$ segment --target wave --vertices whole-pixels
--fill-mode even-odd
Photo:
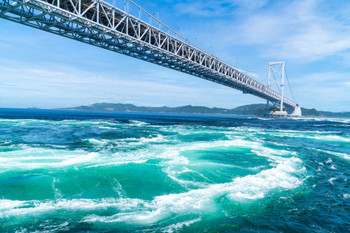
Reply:
[[[144,126],[150,124],[148,123],[143,121],[137,120],[129,120],[129,122],[133,125],[140,126]]]
[[[23,146],[21,150],[10,151],[5,153],[0,158],[1,163],[0,164],[1,172],[12,170],[30,170],[42,168],[46,169],[53,168],[59,168],[73,166],[78,165],[82,165],[80,166],[96,163],[96,160],[99,156],[99,154],[95,152],[86,152],[82,150],[77,150],[73,151],[57,149],[34,148],[26,146]]]
[[[201,219],[200,217],[192,220],[190,220],[186,221],[177,223],[176,224],[172,224],[169,226],[165,227],[159,230],[162,232],[167,233],[171,233],[175,231],[179,231],[181,229],[185,226],[187,227],[197,222],[201,221]]]
[[[113,140],[107,139],[85,139],[101,150],[97,152],[87,152],[83,150],[75,150],[35,148],[24,145],[22,149],[18,151],[5,153],[5,156],[0,157],[2,171],[17,170],[30,170],[42,168],[47,169],[59,169],[78,166],[88,168],[93,168],[109,166],[118,166],[132,163],[137,164],[146,163],[148,160],[157,159],[161,160],[157,166],[161,166],[163,172],[174,181],[187,189],[192,188],[203,188],[209,183],[214,183],[209,178],[196,170],[194,163],[198,167],[209,166],[206,161],[202,161],[187,154],[197,151],[220,150],[224,148],[228,151],[240,148],[245,148],[252,152],[249,156],[263,156],[277,164],[280,156],[284,157],[296,154],[285,150],[280,150],[268,148],[259,142],[241,139],[241,136],[229,134],[230,140],[221,140],[200,142],[187,142],[171,139],[158,133],[155,137],[127,138]],[[185,179],[187,178],[180,178],[183,173],[194,174],[198,177],[201,177],[200,181]],[[125,151],[109,152],[111,144],[115,147],[121,148],[125,148]],[[251,167],[241,167],[249,171],[249,173],[258,172],[265,167],[254,169]],[[222,167],[220,161],[212,161],[210,166]],[[229,162],[225,167],[232,166]]]
[[[312,149],[312,150],[328,154],[336,156],[342,158],[346,160],[350,160],[350,155],[345,153],[337,152],[326,150],[314,148],[309,148],[307,149]],[[326,162],[327,164],[327,161]]]
[[[232,182],[219,184],[211,184],[204,188],[192,190],[182,193],[157,196],[151,201],[147,201],[135,198],[129,198],[85,199],[61,199],[53,201],[24,201],[0,200],[0,218],[7,218],[13,216],[33,216],[45,214],[55,214],[60,210],[79,212],[86,212],[80,221],[89,222],[116,223],[121,222],[136,224],[150,224],[169,217],[173,214],[182,215],[208,213],[215,211],[218,208],[216,200],[220,197],[225,197],[234,202],[245,203],[268,197],[269,193],[284,190],[291,190],[301,186],[305,178],[305,168],[300,159],[295,157],[285,158],[280,160],[278,165],[273,168],[265,170],[254,175],[234,178]],[[111,216],[98,215],[95,211],[109,209],[113,210],[118,213]]]
[[[276,132],[268,132],[275,137],[283,137],[294,138],[307,139],[311,139],[319,141],[340,142],[350,142],[350,137],[346,136],[340,136],[335,134],[339,132],[329,131],[294,131],[288,130],[290,131],[285,130],[281,131],[280,130]]]
[[[304,117],[300,118],[293,118],[293,120],[302,121],[316,121],[320,122],[322,121],[329,122],[346,123],[350,123],[350,119],[348,118],[340,118],[324,117]]]
[[[84,122],[65,121],[56,124],[66,125],[73,124],[75,129],[95,128],[90,131],[78,132],[75,136],[81,137],[84,145],[78,149],[74,147],[54,147],[35,145],[17,144],[18,150],[10,151],[0,154],[0,172],[39,169],[44,173],[69,168],[89,169],[94,173],[100,167],[110,166],[114,169],[130,163],[137,164],[147,163],[147,170],[156,167],[158,173],[170,180],[169,184],[179,188],[177,193],[172,189],[172,193],[165,191],[155,193],[144,199],[142,194],[131,196],[123,182],[114,177],[113,187],[114,192],[104,195],[112,195],[108,198],[100,198],[98,191],[94,196],[84,195],[85,199],[65,194],[63,180],[53,174],[48,187],[54,193],[50,197],[56,199],[36,200],[20,200],[0,199],[0,219],[10,222],[11,218],[27,223],[34,217],[43,219],[44,224],[51,224],[50,219],[56,219],[52,229],[69,231],[72,225],[67,223],[67,216],[80,224],[101,227],[121,224],[130,224],[136,226],[160,223],[156,231],[175,232],[202,221],[209,214],[231,211],[230,204],[240,206],[256,204],[261,200],[267,201],[286,195],[286,191],[291,191],[303,186],[308,174],[298,150],[285,146],[283,140],[278,146],[268,147],[275,142],[266,141],[263,135],[270,134],[277,137],[281,135],[313,137],[318,133],[313,132],[277,130],[241,127],[234,128],[191,126],[158,126],[148,125],[142,129],[142,122],[135,122],[124,124],[99,122],[95,124]],[[103,168],[102,176],[112,174],[108,168]],[[122,132],[127,131],[122,139],[114,129],[118,129]],[[105,130],[112,133],[95,137],[96,134]],[[236,168],[243,173],[233,174],[229,172]],[[217,179],[221,174],[214,171],[220,171],[226,179]],[[134,135],[128,131],[141,130]],[[234,159],[242,159],[242,165]],[[216,155],[221,155],[223,159],[217,158]],[[346,154],[338,155],[346,158]],[[318,134],[323,137],[328,134]],[[174,216],[178,217],[174,223]],[[134,169],[137,165],[129,167]]]

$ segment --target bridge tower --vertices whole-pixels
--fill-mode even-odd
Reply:
[[[279,111],[277,111],[269,112],[269,100],[267,100],[267,112],[269,115],[278,116],[286,116],[288,115],[284,108],[283,102],[284,98],[284,86],[285,66],[284,61],[279,61],[277,62],[269,62],[268,65],[268,74],[267,85],[270,89],[272,85],[273,87],[277,86],[277,91],[280,95],[279,106]]]
[[[267,104],[266,108],[268,116],[269,115],[283,117],[288,115],[295,116],[301,116],[301,110],[299,106],[298,105],[294,108],[286,107],[284,105],[284,98],[285,74],[285,65],[284,61],[280,61],[276,62],[270,62],[269,61],[268,66],[267,85],[270,89],[272,85],[277,87],[277,91],[280,95],[279,106],[279,111],[275,111],[271,112],[269,110],[269,100],[267,100]]]

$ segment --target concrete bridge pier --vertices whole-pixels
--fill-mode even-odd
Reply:
[[[300,117],[302,116],[302,112],[300,107],[301,106],[297,105],[293,108],[286,108],[288,115],[292,117]]]

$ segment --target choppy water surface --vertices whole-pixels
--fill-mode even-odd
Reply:
[[[251,117],[190,115],[138,114],[34,110],[19,110],[1,109],[0,118],[0,232],[132,232],[274,232],[345,232],[350,230],[350,120],[342,119],[270,119]]]

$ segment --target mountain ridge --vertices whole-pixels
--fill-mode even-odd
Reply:
[[[157,107],[137,106],[132,104],[112,103],[94,103],[94,104],[68,108],[63,109],[70,110],[102,111],[130,112],[139,112],[162,113],[181,113],[204,114],[224,114],[247,115],[260,115],[264,112],[266,108],[266,104],[253,104],[240,106],[232,109],[221,108],[215,107],[211,108],[203,106],[198,106],[188,105],[176,107],[171,107],[165,106]],[[315,109],[310,109],[302,108],[303,116],[330,117],[350,117],[350,112],[339,112],[319,111]]]

